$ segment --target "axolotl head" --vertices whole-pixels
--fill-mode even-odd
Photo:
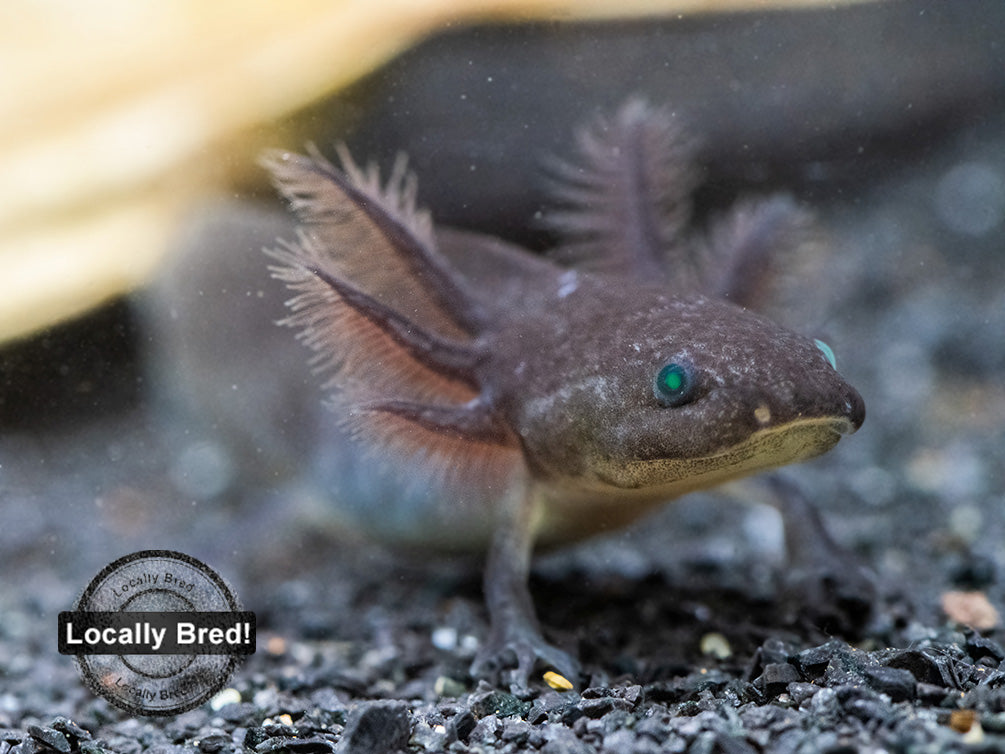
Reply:
[[[519,316],[499,336],[496,354],[517,353],[521,357],[493,365],[505,407],[532,471],[548,485],[574,497],[619,497],[661,500],[757,471],[811,458],[833,447],[842,435],[856,431],[865,419],[863,398],[836,372],[833,354],[825,344],[792,332],[751,311],[701,295],[674,297],[658,289],[634,286],[629,291],[607,279],[592,285],[585,275],[577,290],[545,311]]]

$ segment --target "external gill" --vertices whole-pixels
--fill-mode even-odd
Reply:
[[[365,437],[393,433],[386,420],[398,419],[437,433],[497,444],[512,440],[490,406],[482,400],[476,366],[485,359],[474,338],[489,325],[489,317],[467,284],[439,254],[428,215],[415,207],[415,183],[400,160],[384,185],[373,166],[363,170],[341,149],[342,171],[313,150],[310,156],[271,151],[264,161],[302,223],[299,242],[270,252],[283,266],[273,267],[273,273],[302,294],[291,302],[293,312],[286,323],[303,328],[301,338],[319,354],[321,364],[335,370],[330,384],[339,388],[335,399],[341,419]]]
[[[398,168],[382,191],[374,171],[365,171],[356,164],[343,146],[338,149],[345,172],[338,169],[313,147],[309,147],[309,156],[274,151],[268,152],[264,161],[276,178],[279,188],[303,222],[330,222],[333,208],[324,201],[324,193],[334,188],[342,195],[338,198],[349,210],[362,212],[377,229],[396,257],[405,262],[411,272],[428,291],[432,292],[453,320],[469,333],[478,332],[486,326],[489,318],[435,249],[430,232],[414,208],[414,186],[406,180],[407,173]]]
[[[363,317],[386,333],[416,360],[442,375],[460,380],[478,391],[480,387],[474,370],[483,357],[476,346],[463,344],[422,329],[394,310],[346,282],[338,279],[315,266],[307,270],[328,286],[349,306]],[[439,405],[392,399],[372,401],[358,406],[356,410],[360,412],[381,412],[401,418],[435,432],[443,432],[492,444],[509,445],[513,440],[488,405],[477,399],[461,405]]]
[[[481,359],[476,347],[463,344],[422,329],[399,313],[345,281],[340,280],[315,265],[306,269],[328,286],[351,308],[386,333],[415,359],[445,376],[456,378],[477,389],[478,383],[475,374],[475,367]]]

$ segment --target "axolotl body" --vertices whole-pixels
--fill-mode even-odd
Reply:
[[[703,239],[686,236],[694,178],[686,141],[668,113],[632,99],[613,116],[579,132],[579,161],[554,164],[556,208],[549,221],[562,239],[552,254],[543,257],[493,237],[438,227],[415,205],[415,181],[400,161],[384,184],[374,167],[361,168],[341,149],[341,170],[317,154],[270,153],[265,162],[301,223],[298,238],[270,252],[278,263],[272,272],[296,292],[286,324],[298,328],[327,381],[333,426],[354,442],[354,467],[366,467],[369,481],[338,493],[338,504],[359,528],[386,542],[444,550],[486,552],[485,589],[492,629],[473,670],[483,675],[511,652],[524,679],[539,659],[573,676],[575,660],[543,640],[526,585],[534,544],[561,544],[626,524],[662,502],[742,476],[816,456],[861,426],[864,402],[836,371],[828,348],[749,310],[772,249],[797,242],[806,217],[784,198],[744,205]]]

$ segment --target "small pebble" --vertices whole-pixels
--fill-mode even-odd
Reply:
[[[240,692],[233,688],[226,688],[215,695],[210,701],[210,707],[213,711],[217,711],[230,704],[237,704],[241,702],[242,698]]]
[[[916,693],[916,680],[912,673],[905,669],[880,666],[863,670],[862,674],[871,689],[886,694],[895,702],[908,701],[914,700]]]
[[[574,685],[565,677],[553,671],[546,671],[543,676],[544,681],[553,689],[560,691],[570,691],[574,689]]]
[[[1001,621],[999,613],[982,591],[948,591],[942,594],[942,608],[949,619],[957,623],[980,630],[989,630],[1000,625]]]
[[[977,719],[976,711],[972,709],[958,709],[951,712],[949,720],[949,726],[954,730],[960,733],[967,733],[972,727]]]
[[[465,710],[452,718],[447,728],[448,737],[452,737],[456,740],[466,743],[470,735],[476,726],[477,722],[473,714],[469,710]]]
[[[789,684],[803,680],[797,668],[788,663],[770,663],[765,665],[761,676],[754,681],[755,686],[759,685],[770,698],[785,692]]]
[[[50,724],[50,727],[59,731],[71,739],[82,740],[90,740],[92,736],[90,732],[82,728],[70,719],[63,717],[55,717]]]
[[[287,651],[287,647],[285,639],[282,636],[274,635],[268,638],[265,648],[267,653],[274,656],[281,656]]]
[[[232,741],[230,736],[222,733],[217,733],[206,736],[200,739],[198,745],[199,750],[204,754],[215,754],[224,750],[231,746]]]
[[[719,660],[724,660],[729,659],[732,655],[732,648],[728,640],[723,634],[716,632],[712,632],[703,635],[700,644],[700,649],[703,655],[709,656]]]
[[[438,676],[434,683],[434,693],[439,697],[449,697],[454,698],[459,697],[464,693],[465,689],[464,684],[456,680],[446,676]]]
[[[458,640],[458,634],[455,628],[447,627],[437,627],[432,631],[431,638],[431,642],[435,648],[445,651],[453,651],[457,648]]]
[[[403,702],[391,701],[374,701],[363,703],[351,710],[337,750],[341,754],[382,754],[403,749],[407,746],[411,728],[410,715],[407,707]]]
[[[52,728],[42,727],[35,725],[28,725],[27,730],[28,734],[34,739],[57,751],[67,754],[72,750],[69,742],[64,734]]]

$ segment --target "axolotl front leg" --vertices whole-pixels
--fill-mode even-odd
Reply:
[[[518,683],[525,683],[539,660],[555,669],[574,684],[578,682],[580,664],[574,657],[552,645],[543,638],[528,586],[531,559],[539,511],[528,485],[521,485],[512,491],[502,510],[487,553],[483,584],[485,598],[491,622],[488,639],[480,649],[471,671],[477,677],[495,677],[509,653],[516,659],[515,677]]]

